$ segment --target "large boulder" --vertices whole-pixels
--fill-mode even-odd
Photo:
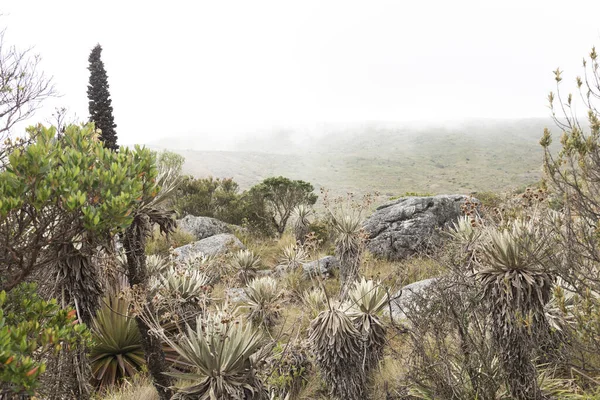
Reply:
[[[397,260],[406,258],[429,246],[440,245],[442,237],[439,230],[457,219],[462,214],[461,205],[468,199],[473,199],[468,196],[462,195],[439,195],[427,197],[405,197],[385,204],[377,208],[375,212],[365,221],[364,226],[369,236],[368,249],[374,254],[392,260]]]
[[[183,231],[192,234],[198,241],[215,235],[234,232],[232,226],[224,222],[214,218],[198,216],[188,215],[183,218],[178,220],[177,221],[177,226]]]
[[[207,256],[214,256],[227,253],[230,251],[245,249],[245,247],[238,238],[231,234],[218,234],[201,240],[179,247],[174,250],[177,255],[177,259],[184,262],[188,260],[193,254],[202,253]]]
[[[411,306],[414,302],[427,297],[427,289],[439,279],[437,278],[431,278],[419,281],[418,281],[402,287],[391,299],[390,306],[391,304],[392,316],[396,319],[403,319],[406,317],[404,313],[404,308]],[[389,313],[388,310],[385,310],[386,314]]]

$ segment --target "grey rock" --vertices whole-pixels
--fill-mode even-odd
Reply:
[[[332,274],[334,268],[339,268],[339,261],[333,256],[326,256],[320,259],[302,264],[303,274],[303,278],[309,278],[316,275],[320,271],[320,275],[328,275]],[[275,267],[274,272],[277,275],[282,276],[289,272],[288,267],[284,265],[279,265]]]
[[[431,278],[419,281],[410,284],[403,287],[392,297],[390,305],[391,305],[392,315],[395,319],[403,319],[406,317],[403,310],[414,301],[427,296],[427,289],[433,284],[438,281],[439,278]],[[389,310],[385,310],[386,314],[389,314]]]
[[[303,264],[304,275],[309,276],[313,276],[319,272],[322,275],[328,275],[332,273],[333,269],[339,268],[340,264],[337,258],[333,256],[327,256],[317,260]]]
[[[177,260],[184,262],[188,260],[193,254],[200,252],[207,256],[214,256],[227,253],[230,251],[245,249],[245,247],[238,238],[231,234],[218,234],[201,240],[179,247],[174,250],[177,255]]]
[[[247,300],[247,296],[245,291],[244,288],[225,288],[225,293],[228,299],[233,302],[235,303],[239,302],[243,302]]]
[[[457,220],[462,213],[461,206],[470,197],[463,195],[439,195],[427,197],[405,197],[385,204],[377,208],[375,212],[363,223],[369,237],[367,247],[373,254],[392,260],[399,260],[410,256],[430,246],[436,246],[442,243],[440,229]]]
[[[183,231],[192,234],[198,241],[215,235],[226,233],[232,233],[234,230],[233,226],[214,218],[198,216],[188,215],[177,221],[177,226]]]

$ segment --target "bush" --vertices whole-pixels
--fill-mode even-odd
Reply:
[[[76,311],[72,309],[61,309],[55,299],[48,301],[43,300],[36,292],[37,288],[36,284],[22,284],[9,292],[0,291],[0,397],[9,396],[13,394],[34,394],[40,377],[46,370],[46,358],[52,354],[57,354],[63,348],[87,343],[90,336],[86,326],[77,322]]]
[[[188,215],[212,217],[232,224],[241,225],[244,217],[244,209],[241,197],[239,193],[239,185],[230,178],[195,178],[188,176],[183,181],[179,187],[177,197],[174,203],[174,208],[180,217]]]

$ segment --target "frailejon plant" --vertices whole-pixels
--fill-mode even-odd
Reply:
[[[512,397],[519,400],[544,398],[537,383],[537,373],[533,360],[536,350],[548,332],[548,323],[545,317],[544,309],[550,298],[555,279],[540,262],[547,252],[546,243],[534,220],[527,221],[515,220],[508,229],[501,230],[493,228],[488,229],[486,238],[480,246],[479,255],[482,268],[478,272],[478,278],[483,286],[484,298],[489,304],[492,323],[492,338],[498,349],[500,361],[505,373],[509,390]]]
[[[176,266],[169,267],[155,279],[151,280],[151,289],[158,297],[165,297],[183,303],[198,303],[203,300],[210,282],[210,278],[204,273],[198,270],[188,269]]]
[[[118,293],[108,293],[104,298],[101,306],[92,323],[92,332],[93,344],[90,349],[90,361],[94,382],[101,387],[105,387],[117,384],[121,379],[135,376],[145,364],[144,353],[141,342],[141,336],[134,317],[131,311],[131,304],[126,298]]]
[[[174,399],[185,399],[192,398],[201,400],[224,399],[266,399],[266,391],[261,380],[257,376],[257,364],[266,358],[267,352],[263,351],[265,343],[262,333],[240,320],[218,312],[209,315],[205,318],[198,317],[195,330],[188,326],[187,331],[175,338],[169,338],[163,335],[163,339],[176,351],[184,361],[195,368],[195,372],[183,373],[173,373],[169,375],[184,380],[185,386],[172,387],[175,392]]]
[[[266,276],[252,280],[245,288],[246,299],[242,307],[245,311],[248,318],[254,326],[268,329],[274,326],[280,314],[280,292],[277,286],[277,282],[274,278]]]
[[[348,298],[346,305],[346,312],[357,328],[362,335],[363,339],[362,346],[363,360],[363,367],[368,371],[375,369],[379,361],[383,355],[383,349],[386,342],[386,328],[381,318],[384,310],[389,302],[388,294],[385,288],[377,281],[362,279],[356,282],[353,288],[349,291]]]
[[[304,249],[300,246],[294,244],[290,244],[282,249],[282,253],[280,257],[278,266],[282,267],[288,272],[296,270],[302,267],[302,264],[308,260],[308,255]]]
[[[331,219],[336,236],[335,243],[335,253],[340,262],[340,280],[341,284],[340,293],[340,298],[344,300],[353,283],[358,277],[359,270],[362,260],[362,255],[364,250],[365,236],[362,226],[362,222],[361,213],[345,213],[338,215],[331,214]]]
[[[314,287],[309,291],[305,290],[302,295],[302,303],[309,309],[311,318],[312,319],[316,318],[319,313],[327,308],[327,300],[326,295],[322,288],[318,287]]]
[[[256,275],[261,262],[260,257],[256,255],[250,250],[240,250],[233,254],[231,261],[231,265],[236,273],[238,278],[241,282],[246,283],[250,282]]]
[[[38,386],[40,376],[46,371],[46,361],[48,356],[59,353],[63,348],[89,342],[89,332],[84,324],[78,323],[75,310],[71,309],[61,309],[55,299],[48,301],[43,300],[37,293],[37,285],[25,282],[9,292],[0,291],[0,398],[21,394],[34,395]]]
[[[366,382],[364,369],[362,368],[363,354],[363,338],[361,333],[342,309],[338,308],[329,308],[318,315],[311,323],[309,333],[309,342],[315,357],[315,361],[333,399],[341,399],[358,400],[366,398],[365,391]]]
[[[309,232],[309,228],[310,224],[309,217],[312,213],[312,209],[308,205],[304,204],[300,204],[295,208],[292,215],[296,218],[294,226],[294,233],[297,244],[298,243],[303,246]]]

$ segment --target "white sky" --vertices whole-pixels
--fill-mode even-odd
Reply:
[[[559,66],[566,71],[565,78],[569,86],[581,69],[581,60],[595,43],[600,46],[600,1],[535,1],[531,0],[461,1],[456,0],[406,1],[284,1],[241,0],[179,1],[0,0],[0,26],[7,27],[6,40],[21,47],[33,46],[43,56],[43,71],[52,76],[62,97],[47,103],[32,122],[47,120],[55,106],[64,105],[81,119],[87,119],[88,54],[97,42],[103,46],[102,56],[108,74],[119,143],[148,142],[159,138],[191,135],[208,141],[274,127],[317,124],[324,122],[350,122],[459,119],[472,117],[499,118],[547,116],[546,95],[554,86],[552,71]]]

